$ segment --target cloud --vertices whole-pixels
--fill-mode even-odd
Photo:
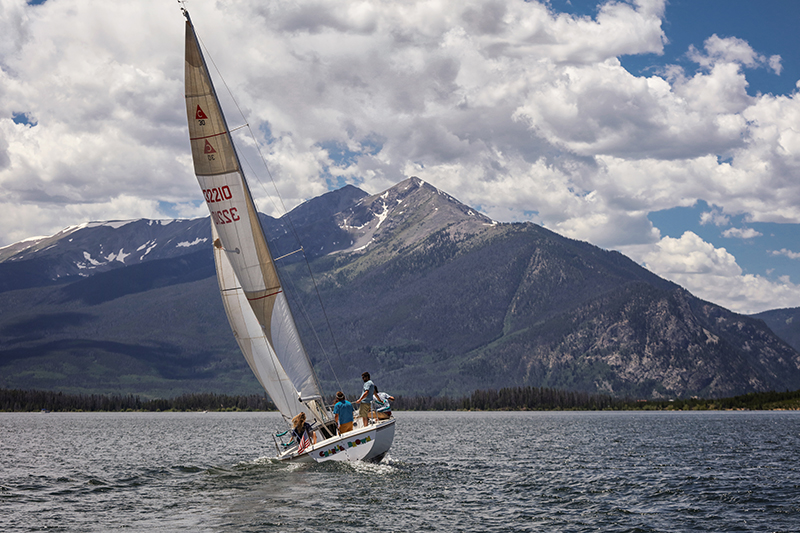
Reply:
[[[722,232],[722,236],[728,238],[734,238],[749,239],[761,236],[763,234],[751,228],[730,228]]]
[[[167,32],[166,18],[148,14],[139,7],[86,2],[48,2],[42,5],[2,7],[13,15],[2,19],[0,34],[14,36],[2,40],[0,62],[3,92],[0,107],[0,119],[0,146],[9,164],[0,165],[0,183],[5,193],[2,210],[10,238],[25,237],[25,233],[49,233],[79,221],[70,217],[93,215],[106,219],[159,213],[151,207],[161,200],[182,200],[191,181],[185,171],[188,158],[179,154],[188,146],[183,136],[185,118],[179,106],[183,89],[179,79],[168,74],[181,68],[180,60],[162,52],[169,39],[155,38],[148,32]],[[27,115],[29,124],[13,122],[14,113]],[[19,228],[19,220],[27,221],[24,229]],[[180,46],[177,34],[173,46]]]
[[[782,250],[775,250],[771,251],[771,255],[776,256],[783,256],[787,257],[791,259],[800,259],[800,252],[794,252],[785,248],[780,249]]]
[[[772,70],[779,75],[782,69],[780,55],[774,55],[768,58],[755,52],[747,42],[741,39],[734,37],[721,38],[714,34],[704,42],[705,54],[699,51],[691,44],[687,55],[691,60],[705,67],[712,67],[720,63],[729,63],[739,64],[749,68],[765,67]]]
[[[632,247],[623,251],[641,262],[651,271],[684,287],[702,299],[721,304],[734,311],[750,314],[777,308],[797,306],[800,301],[800,285],[794,284],[785,276],[773,281],[762,276],[744,273],[732,255],[723,248],[717,248],[702,239],[693,232],[687,231],[678,239],[665,237],[653,247]]]
[[[656,272],[671,274],[710,274],[727,277],[740,275],[741,271],[734,257],[723,248],[718,249],[703,240],[693,232],[687,231],[679,239],[665,237],[657,244],[656,249],[645,257],[646,266]]]
[[[734,215],[748,222],[800,223],[800,98],[797,94],[749,96],[745,68],[782,69],[780,56],[765,57],[741,39],[709,36],[701,50],[690,48],[691,67],[668,65],[643,77],[626,70],[618,58],[633,55],[659,58],[667,42],[665,0],[600,1],[594,18],[556,12],[549,2],[487,0],[382,2],[375,0],[264,2],[245,0],[231,4],[204,2],[189,6],[198,32],[226,83],[214,72],[231,128],[248,122],[257,140],[247,138],[247,127],[235,133],[248,169],[255,169],[252,189],[261,210],[276,215],[281,211],[270,198],[275,183],[288,209],[327,190],[329,182],[352,183],[374,194],[413,174],[502,221],[532,220],[565,235],[607,247],[667,245],[646,214],[703,201],[716,207],[704,222],[725,226]],[[0,217],[5,229],[0,245],[35,234],[47,234],[86,220],[202,213],[189,155],[183,99],[183,22],[176,5],[158,1],[103,3],[91,0],[52,0],[36,6],[0,0],[0,187]],[[257,143],[271,173],[261,170]],[[14,123],[22,113],[30,123]]]
[[[715,207],[711,211],[702,213],[700,221],[701,225],[712,224],[719,227],[726,226],[730,224],[730,216],[725,215],[721,212]]]

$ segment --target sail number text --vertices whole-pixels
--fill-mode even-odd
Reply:
[[[232,193],[227,185],[219,188],[204,189],[203,193],[207,202],[207,203],[211,203],[223,201],[232,199]]]
[[[232,223],[240,220],[237,208],[233,207],[233,208],[221,210],[222,211],[211,211],[211,215],[214,221],[217,225],[224,224]]]
[[[203,189],[203,194],[208,204],[232,199],[232,194],[229,187],[226,186]],[[211,216],[216,224],[226,224],[235,222],[241,220],[236,207],[230,207],[232,208],[215,211],[211,209]]]

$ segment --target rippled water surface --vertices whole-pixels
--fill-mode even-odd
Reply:
[[[271,433],[283,426],[276,413],[0,413],[0,531],[362,531],[374,524],[380,532],[423,531],[800,531],[800,412],[613,413],[397,413],[397,432],[391,454],[380,465],[327,463],[298,466],[275,463]]]

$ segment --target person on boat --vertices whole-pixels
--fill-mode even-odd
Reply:
[[[353,430],[353,421],[354,421],[352,404],[348,401],[347,401],[343,392],[339,391],[336,395],[337,402],[334,406],[333,410],[338,430],[339,435],[343,435],[345,433]]]
[[[298,443],[301,443],[304,432],[308,435],[310,441],[314,444],[316,444],[317,440],[315,432],[313,430],[311,425],[306,422],[306,416],[304,412],[302,412],[292,418],[292,426],[293,424],[292,435],[294,436]]]
[[[359,415],[362,419],[363,425],[365,428],[369,423],[369,416],[376,398],[375,395],[377,390],[370,377],[369,371],[362,373],[362,379],[364,383],[361,397],[355,401],[360,404],[359,411]]]
[[[385,419],[389,419],[391,416],[391,406],[390,401],[394,401],[396,399],[387,393],[383,392],[378,392],[377,396],[383,402],[378,404],[376,411],[377,419],[381,420]]]

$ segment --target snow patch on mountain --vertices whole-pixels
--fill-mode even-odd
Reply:
[[[121,248],[118,253],[112,253],[108,255],[105,259],[109,262],[114,261],[118,261],[124,264],[125,258],[131,254],[124,253],[124,248]]]
[[[79,262],[75,265],[80,269],[88,269],[103,265],[104,263],[98,261],[92,258],[91,254],[87,251],[83,251],[83,256],[86,261],[84,262]]]
[[[357,248],[352,249],[351,251],[356,252],[364,250],[371,244],[373,243],[374,239],[370,239],[366,244]]]
[[[375,228],[377,230],[381,225],[388,217],[389,211],[387,204],[383,201],[383,210],[381,213],[377,214],[378,222]]]
[[[15,243],[10,244],[2,247],[0,247],[0,251],[4,250],[13,246],[17,246],[26,243],[30,243],[28,247],[35,245],[36,243],[49,237],[50,236],[37,236],[24,239]]]
[[[90,222],[81,226],[88,228],[105,227],[109,227],[113,229],[118,229],[129,224],[137,221],[142,219],[138,219],[136,220],[108,221],[100,221]]]
[[[157,242],[154,240],[152,240],[142,245],[136,250],[138,252],[145,248],[145,252],[140,256],[139,261],[143,260],[145,256],[146,256],[157,246]]]
[[[186,241],[180,242],[176,244],[176,247],[189,247],[197,245],[205,242],[209,239],[205,238],[196,238],[194,241],[190,242]]]

